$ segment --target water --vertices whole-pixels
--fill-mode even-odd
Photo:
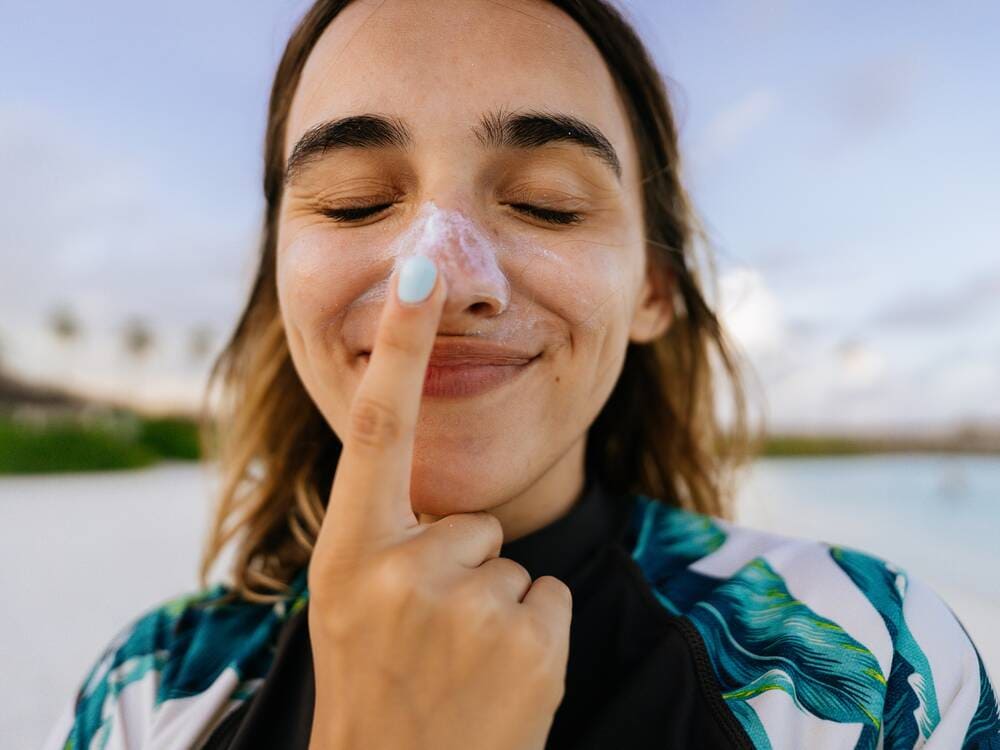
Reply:
[[[890,560],[930,583],[1000,602],[1000,554],[995,543],[1000,526],[1000,458],[989,456],[939,455],[904,455],[762,460],[755,463],[743,487],[737,520],[748,525],[853,546]]]
[[[0,624],[0,660],[5,678],[1,690],[0,747],[38,748],[55,718],[103,647],[120,627],[147,607],[197,586],[195,570],[216,478],[208,469],[192,464],[164,464],[142,471],[0,479],[0,585],[5,597],[5,615]],[[738,509],[738,522],[774,531],[839,543],[877,554],[921,577],[950,603],[981,649],[991,673],[1000,676],[1000,640],[993,632],[1000,617],[1000,556],[994,546],[1000,523],[1000,457],[902,455],[813,459],[773,459],[757,461],[745,479]]]
[[[948,604],[977,645],[994,685],[1000,685],[1000,554],[996,541],[1000,527],[1000,456],[902,455],[762,460],[756,462],[743,483],[736,520],[746,525],[795,536],[822,540],[865,551],[892,562],[930,586]]]

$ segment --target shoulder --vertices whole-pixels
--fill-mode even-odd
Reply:
[[[673,614],[689,619],[700,633],[725,700],[756,744],[766,747],[796,746],[799,737],[816,737],[817,746],[843,741],[844,746],[913,748],[933,739],[938,747],[1000,747],[1000,721],[996,698],[983,662],[972,640],[950,608],[928,585],[894,563],[861,550],[747,528],[712,516],[671,508],[657,500],[641,497],[633,521],[633,557],[662,605]]]
[[[51,735],[45,749],[68,747],[141,746],[152,738],[167,733],[182,746],[192,744],[206,727],[250,696],[265,676],[273,651],[271,647],[281,624],[305,602],[305,594],[293,587],[293,596],[273,604],[222,600],[231,590],[222,583],[162,600],[138,614],[112,637],[87,672]]]

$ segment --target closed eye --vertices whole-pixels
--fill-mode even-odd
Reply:
[[[515,210],[546,222],[554,224],[565,225],[578,223],[582,218],[580,214],[575,212],[567,212],[547,209],[524,203],[513,203],[509,205]],[[338,209],[327,208],[322,210],[323,214],[335,221],[344,223],[363,220],[382,212],[392,206],[394,202],[367,206]]]
[[[567,212],[537,207],[530,204],[520,203],[508,204],[516,210],[520,211],[534,217],[550,223],[563,225],[579,223],[582,217],[579,213],[573,212]]]
[[[393,203],[387,203],[368,206],[339,209],[333,209],[327,208],[322,210],[322,213],[337,222],[346,222],[362,220],[381,212],[395,204]]]

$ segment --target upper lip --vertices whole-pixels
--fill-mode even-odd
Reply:
[[[456,340],[439,338],[435,342],[431,352],[429,364],[433,366],[455,366],[463,364],[478,365],[516,365],[525,364],[535,358],[539,352],[507,346],[485,340],[473,339]],[[361,354],[366,355],[370,354],[370,350],[366,349]]]

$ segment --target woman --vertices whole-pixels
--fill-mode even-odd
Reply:
[[[947,606],[926,586],[887,562],[854,550],[740,528],[728,519],[727,477],[739,457],[743,419],[724,441],[713,410],[710,351],[733,381],[738,416],[743,410],[735,362],[692,268],[696,223],[680,181],[677,136],[663,84],[632,29],[602,0],[388,0],[377,2],[319,0],[296,29],[280,62],[271,97],[265,151],[266,216],[259,270],[244,314],[216,369],[226,387],[222,499],[202,567],[202,590],[145,611],[110,643],[51,736],[49,747],[267,748],[642,748],[999,747],[997,702],[975,647]],[[232,584],[207,586],[207,573],[229,540],[236,540]]]

